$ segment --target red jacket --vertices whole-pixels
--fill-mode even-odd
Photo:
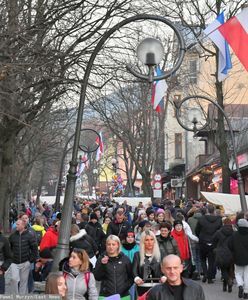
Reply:
[[[58,240],[58,231],[56,231],[54,227],[49,227],[47,231],[43,237],[42,238],[40,244],[40,251],[44,250],[46,248],[55,248],[57,246]]]

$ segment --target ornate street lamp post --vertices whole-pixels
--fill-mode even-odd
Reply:
[[[84,76],[82,81],[79,103],[76,126],[73,146],[72,151],[72,159],[70,163],[70,167],[68,172],[67,179],[64,202],[59,238],[59,245],[55,254],[55,257],[53,265],[53,270],[58,269],[59,262],[69,254],[69,242],[71,222],[74,195],[76,178],[76,173],[78,161],[77,160],[77,155],[80,138],[80,133],[84,109],[87,87],[90,74],[95,58],[108,38],[122,27],[130,23],[142,20],[153,20],[161,22],[170,27],[174,32],[178,40],[179,46],[179,54],[175,63],[174,67],[160,76],[153,76],[153,69],[155,65],[159,63],[163,56],[161,49],[161,43],[155,39],[150,39],[151,48],[147,47],[147,41],[140,46],[137,53],[140,60],[144,60],[145,65],[147,65],[149,69],[148,75],[139,73],[129,66],[126,67],[134,76],[151,82],[154,80],[159,80],[167,78],[175,72],[181,66],[185,51],[185,46],[183,38],[177,27],[170,21],[161,16],[141,14],[125,19],[114,26],[103,35],[96,46],[86,66]]]
[[[199,102],[204,100],[213,104],[223,115],[225,119],[229,129],[231,139],[231,143],[232,147],[231,148],[234,160],[235,160],[239,192],[241,208],[243,212],[247,211],[247,204],[245,196],[243,182],[239,166],[237,152],[234,135],[233,129],[230,121],[223,108],[215,101],[205,96],[197,95],[193,95],[195,96],[191,96],[185,97],[180,103],[175,103],[176,112],[176,116],[177,120],[181,127],[188,131],[191,131],[195,133],[209,126],[208,120],[204,115],[204,111],[202,107],[198,108],[194,106],[190,108],[186,103],[192,99]],[[188,117],[181,113],[187,108]],[[189,122],[185,122],[182,117],[182,115],[187,118]],[[202,121],[203,118],[206,121]]]

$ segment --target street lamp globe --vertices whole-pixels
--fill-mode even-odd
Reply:
[[[161,42],[158,40],[154,38],[145,38],[145,39],[141,41],[137,48],[137,56],[140,61],[144,64],[148,66],[148,67],[157,65],[160,63],[164,56],[164,48]]]
[[[112,158],[111,163],[113,166],[117,164],[117,162],[116,158]]]
[[[97,174],[98,172],[98,170],[97,169],[93,169],[93,174]]]

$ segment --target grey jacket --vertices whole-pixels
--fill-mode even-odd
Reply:
[[[190,279],[182,278],[184,286],[183,296],[183,300],[205,300],[205,296],[203,290],[203,288],[197,283]],[[164,283],[165,284],[160,284],[152,288],[149,293],[147,297],[147,300],[174,300],[174,296],[171,291],[168,284]]]
[[[74,300],[86,300],[85,295],[87,292],[86,280],[84,279],[85,273],[81,273],[75,277],[70,272],[66,272],[66,275],[65,275],[68,292],[67,293],[67,299]],[[88,284],[88,299],[91,300],[98,300],[98,293],[96,288],[96,284],[94,276],[91,272]]]

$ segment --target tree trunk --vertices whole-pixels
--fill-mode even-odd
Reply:
[[[10,181],[12,173],[12,169],[15,145],[15,138],[14,134],[10,134],[8,138],[9,139],[4,139],[3,138],[4,142],[0,147],[1,147],[1,160],[2,158],[0,165],[1,165],[0,182],[0,223],[2,227],[3,225],[4,232],[8,231],[9,227],[8,221],[9,217],[9,216],[5,213],[9,211],[10,199]]]

